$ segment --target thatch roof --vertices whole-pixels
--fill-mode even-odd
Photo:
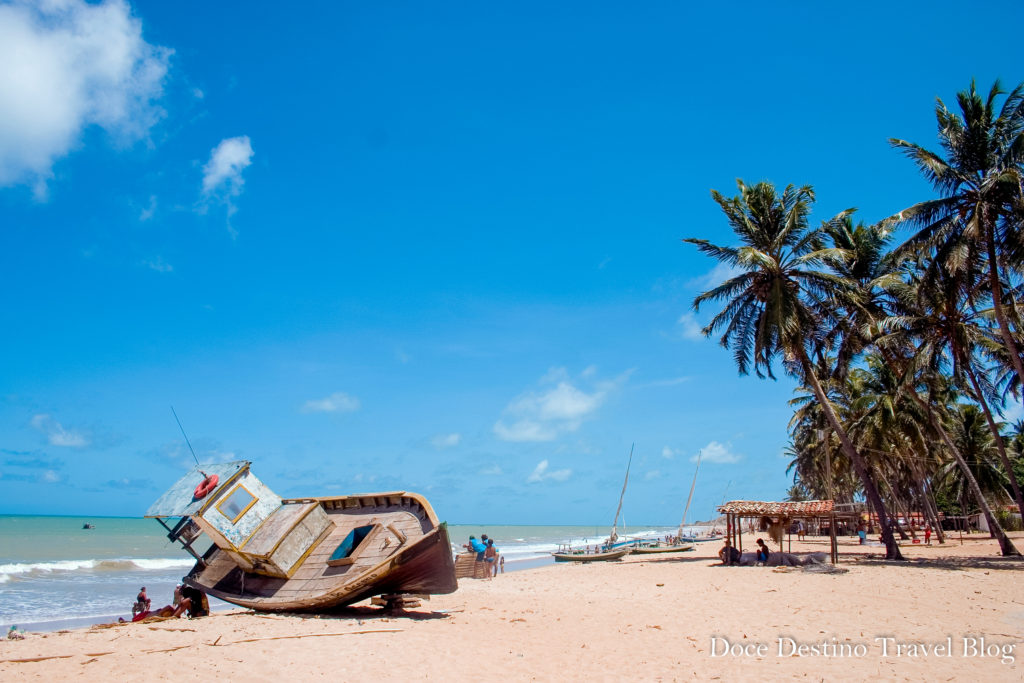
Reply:
[[[834,508],[834,500],[823,500],[796,502],[781,502],[747,501],[738,500],[728,502],[717,508],[720,513],[747,516],[765,516],[794,517],[826,515],[832,512]]]

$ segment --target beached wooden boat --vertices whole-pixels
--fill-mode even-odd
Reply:
[[[627,485],[633,452],[633,447],[631,446],[624,482],[609,538],[593,551],[586,549],[574,549],[567,545],[552,554],[556,562],[590,562],[618,560],[630,552],[632,541],[619,541],[616,529]]]
[[[694,545],[691,543],[672,544],[659,542],[651,544],[637,544],[630,549],[633,554],[651,554],[670,553],[685,552],[694,550]]]
[[[293,499],[281,499],[250,472],[246,461],[198,466],[182,478],[151,507],[145,516],[158,519],[168,531],[169,538],[180,543],[198,560],[183,583],[235,605],[262,611],[324,611],[378,595],[443,594],[457,590],[451,547],[446,526],[439,522],[428,501],[418,494],[399,491],[342,496]],[[193,547],[202,533],[214,542],[201,556]]]
[[[620,559],[631,552],[629,548],[622,548],[613,550],[601,552],[569,551],[552,553],[556,562],[584,562],[611,561]]]

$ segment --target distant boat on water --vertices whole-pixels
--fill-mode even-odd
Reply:
[[[447,529],[422,495],[402,491],[330,497],[282,499],[252,474],[247,461],[196,466],[150,507],[145,516],[157,519],[167,530],[169,539],[180,543],[197,561],[183,581],[187,585],[225,601],[258,611],[321,611],[370,598],[393,605],[410,604],[408,596],[451,593],[458,589]],[[214,543],[202,555],[192,547],[203,533]]]
[[[82,529],[94,529],[95,527],[96,526],[90,523],[84,523],[82,527]]]

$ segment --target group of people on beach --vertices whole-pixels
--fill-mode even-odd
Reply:
[[[718,555],[723,565],[738,565],[741,563],[742,555],[740,551],[732,545],[731,538],[725,537],[723,546],[719,551]],[[758,538],[756,542],[757,546],[755,566],[767,566],[771,553],[763,539]]]
[[[152,610],[151,601],[144,586],[140,590],[132,607],[132,623],[152,617],[176,618],[186,614],[190,618],[209,615],[208,601],[204,593],[179,583],[174,590],[172,603],[156,610]],[[125,622],[125,618],[119,618],[119,622]]]
[[[489,538],[486,534],[482,534],[479,540],[473,535],[469,535],[469,542],[462,546],[467,550],[476,553],[476,562],[489,562],[488,574],[491,578],[496,577],[499,570],[504,571],[504,558],[498,553],[498,549],[494,545],[494,540]]]

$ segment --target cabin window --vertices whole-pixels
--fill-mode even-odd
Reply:
[[[328,560],[328,564],[332,566],[347,564],[351,562],[350,558],[358,547],[370,534],[374,529],[376,525],[365,525],[352,530],[339,545]]]
[[[234,524],[259,500],[240,483],[224,500],[217,504],[217,510]]]

